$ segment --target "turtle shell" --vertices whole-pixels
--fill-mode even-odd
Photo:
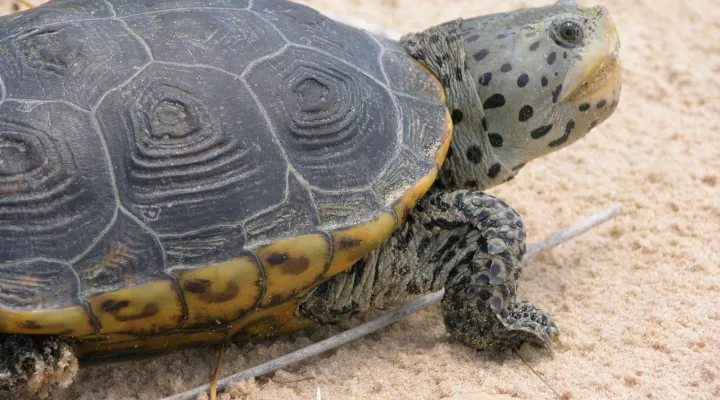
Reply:
[[[441,84],[403,51],[400,45],[330,20],[308,7],[280,0],[56,0],[33,10],[0,19],[0,332],[78,336],[85,354],[148,349],[236,337],[278,334],[308,323],[295,315],[298,299],[327,278],[349,267],[385,240],[434,181],[450,141],[451,127]]]

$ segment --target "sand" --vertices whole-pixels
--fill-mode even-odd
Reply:
[[[522,279],[519,294],[551,312],[563,333],[553,352],[524,346],[519,353],[542,380],[513,352],[494,354],[474,351],[453,341],[444,329],[439,308],[434,307],[368,337],[265,378],[233,386],[221,399],[315,399],[319,388],[323,399],[436,399],[458,393],[480,391],[523,399],[548,399],[560,397],[564,399],[720,399],[720,117],[720,4],[699,0],[606,0],[620,31],[625,72],[623,94],[616,114],[580,142],[528,165],[515,180],[492,191],[512,204],[524,217],[531,243],[616,201],[625,207],[621,217],[530,262]],[[154,399],[205,383],[214,368],[216,352],[210,348],[175,353],[148,360],[82,368],[73,387],[57,395],[54,399]],[[404,33],[455,18],[545,4],[547,0],[368,0],[364,1],[306,0],[309,5],[337,15],[371,21]],[[273,342],[231,347],[226,355],[221,375],[233,373],[317,341],[368,319],[364,317],[338,327],[322,327]],[[7,11],[6,0],[0,0],[0,10]]]

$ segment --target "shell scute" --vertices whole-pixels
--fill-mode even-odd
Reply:
[[[309,288],[318,283],[326,271],[332,257],[332,244],[329,237],[325,234],[309,234],[276,241],[272,243],[258,248],[255,252],[263,265],[267,282],[266,289],[260,306],[264,308],[279,304],[297,296],[302,291]]]
[[[226,324],[241,318],[257,306],[264,291],[265,282],[263,270],[254,254],[248,252],[244,255],[224,262],[202,267],[186,269],[177,269],[173,271],[183,292],[188,311],[188,318],[182,329],[197,329]]]
[[[137,335],[150,335],[173,330],[180,327],[185,319],[186,313],[185,307],[179,290],[174,279],[158,279],[145,283],[109,292],[98,294],[88,297],[87,301],[100,324],[100,334],[121,333],[131,333]]]

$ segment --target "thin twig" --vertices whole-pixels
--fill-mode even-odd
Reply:
[[[525,262],[531,261],[540,254],[557,246],[581,234],[586,232],[599,225],[619,215],[622,209],[619,204],[615,204],[607,209],[579,222],[568,228],[554,234],[542,241],[534,244],[529,248],[523,260]]]
[[[217,386],[218,381],[222,363],[223,356],[225,352],[226,346],[226,342],[223,342],[220,347],[218,352],[218,356],[215,369],[211,379],[210,388],[210,400],[216,400]]]
[[[520,354],[515,350],[513,350],[513,351],[524,364],[549,388],[559,399],[563,399],[562,398],[558,393],[542,376],[538,374]]]
[[[273,372],[308,358],[322,353],[369,334],[392,324],[423,309],[440,302],[444,293],[444,289],[415,300],[401,307],[389,312],[374,320],[309,346],[233,375],[218,381],[217,389],[224,390],[230,382],[239,381],[265,375]],[[621,209],[619,205],[614,206],[553,235],[542,242],[530,246],[526,254],[526,259],[532,259],[542,252],[550,249],[585,232],[618,215]],[[208,392],[209,385],[205,385],[162,399],[166,400],[184,400],[191,399],[200,394]]]

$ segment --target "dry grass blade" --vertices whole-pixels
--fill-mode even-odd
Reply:
[[[230,382],[262,376],[357,339],[390,325],[425,308],[440,302],[445,291],[441,290],[415,300],[376,319],[317,343],[220,380],[217,385],[217,389],[224,390]],[[575,224],[570,227],[555,234],[543,241],[529,247],[527,252],[526,259],[532,259],[542,252],[548,250],[589,230],[619,215],[621,209],[620,205],[615,205],[607,209]],[[162,399],[166,400],[184,400],[191,399],[202,393],[207,393],[210,388],[208,384]]]

